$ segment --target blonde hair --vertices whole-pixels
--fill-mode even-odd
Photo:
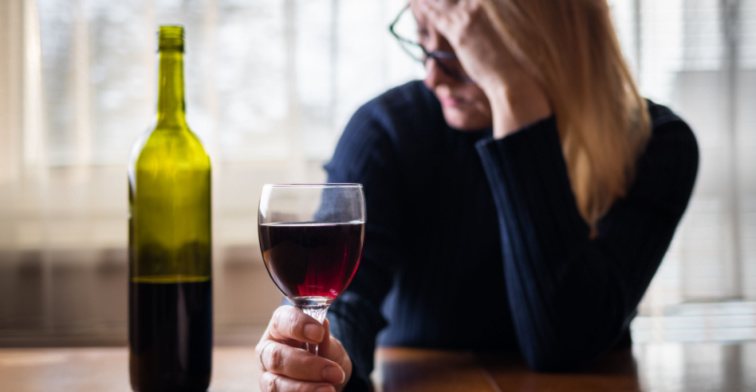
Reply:
[[[579,211],[596,235],[595,225],[617,199],[624,196],[633,179],[637,159],[644,149],[651,133],[650,122],[645,100],[640,96],[624,58],[611,20],[610,11],[606,0],[481,0],[483,5],[514,56],[543,86],[554,110],[571,185]]]

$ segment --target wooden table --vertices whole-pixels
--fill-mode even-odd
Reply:
[[[394,348],[383,348],[377,353],[376,386],[380,392],[433,392],[559,391],[756,391],[756,343],[734,344],[659,344],[637,345],[631,350],[611,352],[583,372],[570,374],[546,374],[530,372],[519,358],[507,355]],[[0,349],[0,391],[24,392],[111,391],[130,391],[128,377],[128,356],[126,348],[77,348],[73,349]],[[217,347],[214,353],[212,392],[258,391],[257,379],[259,372],[253,348]]]

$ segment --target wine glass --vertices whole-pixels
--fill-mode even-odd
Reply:
[[[348,286],[356,271],[360,261],[364,239],[365,217],[364,195],[360,184],[265,184],[262,189],[258,215],[258,236],[263,259],[270,276],[282,294],[298,308],[322,324],[329,306]],[[307,349],[317,355],[317,346],[307,345]]]

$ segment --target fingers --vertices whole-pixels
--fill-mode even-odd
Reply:
[[[447,19],[448,13],[449,15],[451,5],[446,1],[419,0],[418,5],[420,11],[441,31],[445,31],[448,23]]]
[[[324,319],[323,328],[324,326],[324,337],[321,344],[319,344],[318,349],[318,355],[331,359],[334,350],[331,347],[331,341],[330,334],[329,323],[328,319]]]
[[[465,3],[465,0],[461,2],[458,0],[419,0],[419,3],[424,4],[428,6],[441,11],[448,10],[456,6],[461,3]]]
[[[420,7],[428,10],[432,10],[437,13],[447,14],[450,13],[469,12],[479,7],[479,0],[417,0]]]
[[[333,384],[339,384],[343,382],[345,378],[345,373],[338,364],[331,360],[323,357],[316,356],[304,350],[273,341],[268,341],[269,343],[262,346],[259,355],[262,366],[266,373],[271,373],[284,376],[288,378],[303,381],[325,382]]]
[[[335,391],[334,385],[343,385],[351,373],[351,362],[339,342],[331,338],[326,326],[322,325],[316,320],[291,306],[282,306],[276,310],[263,337],[256,349],[263,373],[260,379],[260,386],[263,391],[315,391],[324,386],[323,391]],[[305,342],[325,346],[327,355],[316,356],[304,349]]]
[[[324,322],[325,332],[325,336],[322,343],[319,346],[319,355],[327,358],[338,364],[343,371],[345,375],[344,381],[336,386],[338,387],[343,387],[351,376],[352,372],[352,363],[350,358],[340,341],[330,336],[329,320],[325,318]]]
[[[464,29],[468,27],[471,17],[469,2],[460,3],[447,0],[419,0],[419,9],[427,18],[430,23],[454,46],[462,36]]]
[[[326,318],[324,321],[325,335],[322,342],[318,347],[318,352],[320,356],[330,359],[343,367],[345,361],[348,357],[345,350],[342,345],[341,342],[334,338],[331,338],[329,326],[329,322]]]
[[[330,336],[327,320],[324,326],[300,310],[290,306],[282,306],[276,310],[261,341],[257,346],[256,351],[263,371],[259,383],[262,391],[282,392],[287,391],[313,391],[317,392],[336,391],[335,386],[342,387],[346,382],[351,373],[352,366],[349,358],[340,342]],[[305,343],[319,344],[320,356],[314,355],[304,349]]]
[[[267,329],[266,334],[272,339],[284,343],[294,341],[311,343],[316,344],[321,342],[325,334],[324,328],[318,321],[292,306],[281,306],[275,311]]]
[[[333,385],[322,383],[308,383],[295,380],[279,375],[268,372],[266,372],[259,378],[259,383],[261,391],[266,392],[335,392],[335,389]]]

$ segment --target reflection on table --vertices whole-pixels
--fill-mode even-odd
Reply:
[[[567,373],[537,373],[530,371],[519,357],[507,354],[428,350],[404,348],[382,348],[377,351],[377,367],[374,377],[377,390],[382,392],[511,391],[669,391],[756,391],[756,342],[728,344],[637,344],[631,349],[610,352],[579,372]],[[0,349],[0,385],[3,391],[26,392],[59,391],[129,391],[127,348],[36,348],[32,349]],[[260,391],[257,382],[260,370],[253,347],[217,347],[214,352],[213,377],[210,392]]]

